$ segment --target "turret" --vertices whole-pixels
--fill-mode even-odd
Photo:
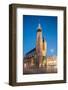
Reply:
[[[43,37],[43,56],[46,56],[47,48],[47,44],[45,40],[44,39]]]
[[[45,40],[44,39],[43,37],[43,44],[42,48],[43,46],[42,53],[42,58],[43,56],[42,62],[42,66],[45,67],[46,63],[46,58],[47,48],[47,44]]]

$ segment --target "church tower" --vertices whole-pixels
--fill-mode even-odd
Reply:
[[[37,33],[36,46],[36,51],[37,55],[38,65],[40,68],[42,65],[42,47],[43,43],[42,36],[42,29],[40,24],[38,24]]]
[[[43,37],[43,54],[42,52],[43,56],[46,56],[47,50],[47,44],[45,39]]]
[[[42,52],[43,60],[42,58],[42,62],[43,68],[46,64],[46,60],[47,48],[47,44],[45,39],[43,37],[43,44],[42,48],[43,46]]]

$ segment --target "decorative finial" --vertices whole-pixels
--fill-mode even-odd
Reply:
[[[41,26],[40,22],[38,25],[38,29],[42,29]]]

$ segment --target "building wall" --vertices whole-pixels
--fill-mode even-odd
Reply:
[[[49,57],[47,57],[47,63],[46,61],[47,65],[46,63],[47,67],[47,72],[57,72],[57,57],[52,56],[54,57],[51,56]]]
[[[34,57],[29,57],[31,58],[25,58],[24,61],[24,68],[30,68],[35,65],[34,61]]]

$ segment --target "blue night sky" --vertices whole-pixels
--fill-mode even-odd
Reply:
[[[57,55],[57,17],[55,16],[39,16],[27,15],[23,15],[23,24],[24,22],[23,29],[23,45],[24,43],[23,50],[24,54],[25,54],[35,47],[36,47],[36,37],[38,24],[40,23],[42,28],[42,35],[44,38],[45,40],[46,38],[47,46],[47,56],[56,55]]]

